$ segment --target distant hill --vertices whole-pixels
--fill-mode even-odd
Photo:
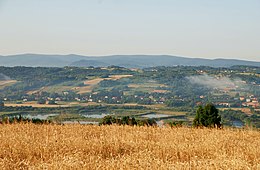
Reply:
[[[0,65],[3,66],[21,66],[44,67],[48,66],[49,67],[61,67],[68,66],[73,62],[78,61],[83,59],[83,56],[71,55],[52,55],[32,54],[22,54],[20,55],[0,56]]]
[[[113,65],[125,67],[130,68],[140,68],[158,66],[174,66],[178,65],[193,66],[199,66],[204,65],[202,66],[223,67],[229,67],[235,65],[245,65],[256,66],[260,67],[260,62],[230,59],[218,59],[210,60],[212,59],[193,58],[179,57],[175,56],[163,55],[120,55],[106,56],[96,57],[76,55],[72,54],[68,55],[53,55],[31,54],[23,54],[19,55],[0,56],[0,66],[21,66],[44,67],[60,67],[69,66],[86,67],[91,66],[100,67]]]
[[[89,60],[82,59],[84,60],[82,60],[76,61],[71,63],[70,66],[85,67],[93,66],[98,67],[108,66],[110,65],[101,61]]]

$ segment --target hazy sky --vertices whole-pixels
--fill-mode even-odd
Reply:
[[[166,54],[193,57],[214,58],[233,58],[260,61],[260,0],[0,0],[0,55],[27,53],[62,54],[102,55],[123,54]]]

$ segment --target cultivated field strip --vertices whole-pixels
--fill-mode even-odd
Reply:
[[[218,130],[214,129],[172,128],[142,127],[118,126],[105,126],[83,125],[76,124],[70,125],[37,125],[28,123],[24,124],[0,125],[0,169],[260,169],[260,132],[255,130],[229,129]]]

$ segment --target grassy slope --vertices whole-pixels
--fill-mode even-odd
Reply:
[[[4,89],[5,87],[10,86],[18,82],[15,80],[0,80],[0,89]]]
[[[260,169],[260,135],[259,131],[249,130],[230,129],[218,130],[214,129],[170,128],[138,127],[120,126],[101,126],[67,125],[64,126],[58,125],[12,124],[14,125],[0,125],[0,134],[1,138],[0,147],[0,169],[18,169],[16,168],[31,169],[111,169],[208,169]]]

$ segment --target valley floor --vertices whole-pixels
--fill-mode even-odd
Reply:
[[[172,128],[117,126],[116,125],[108,126],[82,125],[77,124],[67,125],[38,125],[27,123],[29,124],[10,124],[0,125],[0,169],[260,169],[260,131],[249,129],[233,129],[229,128],[220,130],[214,129],[176,128]]]

